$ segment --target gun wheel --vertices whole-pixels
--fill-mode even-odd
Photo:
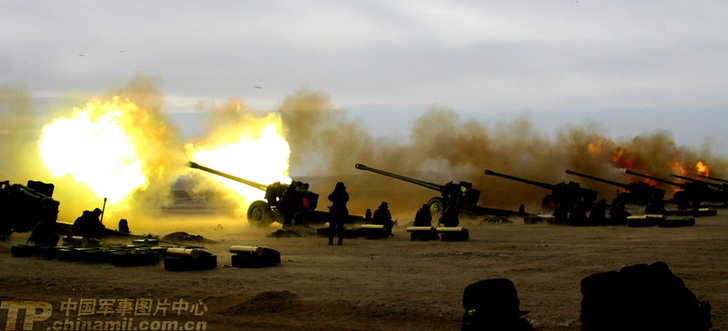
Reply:
[[[552,212],[556,209],[557,202],[553,197],[552,195],[548,195],[543,198],[542,203],[542,209],[546,212]]]
[[[269,205],[267,202],[260,200],[253,202],[250,206],[248,210],[247,215],[248,223],[253,226],[258,227],[265,227],[271,224],[273,221],[271,218],[271,210]]]
[[[427,203],[429,206],[431,215],[435,218],[442,214],[444,210],[444,204],[442,199],[438,197],[432,197]]]

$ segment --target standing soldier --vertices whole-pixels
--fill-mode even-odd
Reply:
[[[297,205],[298,199],[296,189],[296,181],[293,181],[289,186],[284,192],[281,198],[280,203],[281,208],[283,212],[284,219],[283,228],[286,229],[293,225],[293,219],[297,210]]]
[[[344,221],[348,216],[348,211],[346,204],[349,199],[349,195],[346,191],[346,188],[343,182],[338,182],[336,185],[334,191],[327,198],[333,203],[329,208],[329,245],[333,245],[333,240],[335,233],[338,237],[338,245],[342,245],[344,232],[344,227],[343,225]]]

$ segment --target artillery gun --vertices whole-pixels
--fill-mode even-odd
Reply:
[[[577,205],[582,205],[589,210],[596,200],[597,195],[597,191],[581,188],[579,184],[575,182],[552,184],[543,183],[503,174],[489,170],[485,170],[485,175],[491,175],[513,180],[551,190],[551,194],[544,197],[542,201],[542,207],[546,210],[552,210],[559,206],[568,210]]]
[[[265,192],[265,200],[257,200],[250,204],[247,213],[248,222],[254,226],[267,226],[275,222],[282,223],[284,227],[292,224],[285,224],[288,217],[292,223],[298,225],[322,224],[328,221],[328,213],[316,210],[319,195],[308,190],[308,184],[298,181],[287,184],[278,182],[268,185],[258,183],[225,173],[200,165],[194,162],[189,162],[190,167],[220,176],[256,188]],[[350,215],[345,223],[356,223],[361,217]]]
[[[715,187],[714,193],[708,201],[715,202],[721,202],[728,205],[728,183],[718,184],[687,177],[674,174],[672,176],[686,180],[706,186]]]
[[[500,216],[516,215],[526,213],[477,206],[480,196],[480,190],[474,189],[471,183],[463,181],[459,183],[450,182],[446,184],[441,185],[412,178],[392,173],[360,164],[355,164],[356,169],[368,171],[397,179],[438,191],[442,194],[440,197],[433,197],[428,200],[427,204],[432,215],[437,216],[443,213],[445,209],[452,207],[461,212],[465,212],[475,216],[485,215]]]
[[[28,232],[33,230],[36,226],[42,222],[56,222],[59,210],[59,202],[52,198],[54,187],[52,184],[29,180],[27,185],[15,184],[11,185],[9,181],[0,182],[0,214],[0,236],[8,236],[14,232]]]
[[[694,182],[678,183],[644,174],[637,173],[630,170],[625,170],[625,173],[650,179],[681,188],[683,190],[674,193],[672,200],[679,205],[677,206],[682,209],[688,206],[688,204],[692,204],[695,210],[699,209],[700,203],[703,201],[710,201],[715,192],[706,185],[702,183]]]
[[[705,178],[713,180],[722,182],[727,183],[728,183],[728,180],[712,177],[708,176],[704,176]]]
[[[640,205],[645,205],[654,202],[658,202],[664,200],[665,191],[657,188],[644,182],[632,182],[625,184],[581,173],[566,169],[565,173],[578,176],[594,180],[619,187],[624,189],[628,192],[619,194],[618,199]]]

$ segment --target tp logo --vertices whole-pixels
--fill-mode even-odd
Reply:
[[[0,304],[0,309],[7,309],[8,311],[4,330],[16,330],[16,326],[19,313],[20,310],[24,310],[24,317],[22,330],[33,330],[33,323],[47,320],[51,315],[52,311],[52,307],[51,303],[42,301],[2,301]]]

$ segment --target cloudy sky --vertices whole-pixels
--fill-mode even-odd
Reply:
[[[138,74],[157,77],[169,113],[186,134],[200,130],[188,115],[199,101],[241,98],[255,109],[272,110],[287,96],[304,86],[328,94],[336,107],[346,109],[351,117],[360,118],[379,134],[404,133],[415,119],[434,105],[454,109],[465,119],[474,119],[485,123],[502,121],[525,114],[551,135],[565,123],[579,125],[596,121],[611,138],[628,137],[657,130],[669,130],[679,145],[700,146],[708,142],[718,154],[728,154],[728,1],[708,1],[380,1],[0,1],[0,86],[22,86],[30,95],[38,112],[72,94],[91,96],[125,84]]]

